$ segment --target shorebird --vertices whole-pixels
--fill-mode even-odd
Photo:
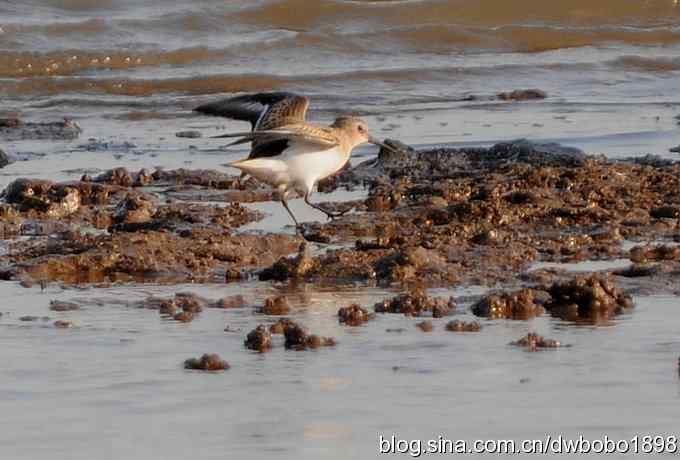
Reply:
[[[227,164],[242,171],[241,177],[249,175],[278,189],[281,202],[293,220],[297,229],[302,227],[288,205],[288,198],[295,189],[303,194],[305,202],[310,206],[324,213],[330,219],[337,218],[348,211],[335,213],[309,201],[316,182],[337,173],[348,161],[354,148],[365,143],[371,143],[391,150],[392,148],[371,137],[366,122],[356,117],[346,116],[338,117],[330,126],[308,123],[305,116],[310,102],[307,97],[291,93],[267,93],[247,94],[203,105],[194,110],[203,113],[251,122],[252,131],[223,134],[215,138],[238,138],[228,146],[252,142],[252,147],[248,158],[232,162]]]

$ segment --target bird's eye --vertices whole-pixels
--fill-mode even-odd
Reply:
[[[364,132],[365,130],[365,128],[361,125],[358,126],[358,131],[360,132]]]

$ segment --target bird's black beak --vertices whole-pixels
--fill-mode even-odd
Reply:
[[[390,146],[382,142],[371,136],[369,136],[368,141],[370,143],[375,145],[380,146],[380,147],[395,153],[397,152],[397,150]]]

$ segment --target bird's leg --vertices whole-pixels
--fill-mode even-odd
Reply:
[[[353,206],[343,211],[337,212],[333,212],[329,211],[318,205],[311,202],[310,200],[311,192],[307,192],[304,196],[304,201],[310,206],[324,213],[328,218],[332,220],[336,218],[340,217],[347,213],[353,209]]]
[[[281,200],[282,205],[283,205],[293,220],[296,226],[297,227],[301,226],[300,225],[296,218],[289,207],[287,201],[285,197],[282,197]]]
[[[299,223],[289,207],[287,201],[287,192],[283,192],[281,195],[281,202],[293,220],[295,224],[296,228],[296,232],[299,232],[303,237],[304,239],[304,234],[303,229],[300,223]]]

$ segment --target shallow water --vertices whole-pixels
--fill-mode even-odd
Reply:
[[[612,270],[623,269],[629,267],[631,263],[630,259],[620,258],[618,259],[595,261],[588,261],[569,263],[539,262],[535,263],[530,266],[529,270],[548,269],[561,269],[572,272],[590,272]]]
[[[605,327],[574,326],[545,316],[529,321],[484,321],[480,333],[452,333],[444,330],[445,319],[435,320],[435,332],[425,334],[414,326],[417,320],[399,315],[381,315],[364,327],[352,328],[337,325],[336,309],[354,300],[368,306],[388,293],[382,290],[361,288],[329,289],[302,288],[289,294],[294,312],[292,316],[317,333],[337,337],[338,347],[304,352],[284,351],[280,335],[273,351],[262,355],[243,349],[244,334],[259,323],[274,320],[256,315],[251,308],[227,310],[206,309],[193,323],[181,324],[161,319],[157,312],[121,305],[150,295],[172,294],[176,287],[125,286],[79,292],[51,287],[45,292],[4,283],[0,327],[0,358],[4,363],[0,385],[0,408],[5,416],[0,423],[3,458],[21,459],[58,458],[185,458],[200,452],[200,458],[349,458],[377,457],[378,434],[396,434],[407,439],[431,439],[441,434],[451,438],[542,438],[548,433],[573,436],[625,438],[644,433],[674,434],[680,388],[677,376],[677,351],[680,346],[675,323],[667,320],[677,314],[677,299],[669,297],[636,297],[636,308]],[[266,283],[251,283],[247,285],[177,286],[213,298],[238,292],[259,301],[275,291]],[[182,360],[209,351],[219,352],[233,367],[224,373],[199,374],[181,369]],[[574,347],[532,353],[507,345],[532,330]],[[46,311],[50,299],[85,299],[97,298],[100,304],[65,314]],[[61,318],[72,320],[77,327],[67,330],[52,329],[50,321]],[[17,317],[27,314],[52,316],[49,322],[20,322]],[[466,291],[440,291],[436,294],[460,294]],[[226,325],[241,332],[222,332]],[[455,317],[469,319],[469,312]],[[401,333],[385,331],[403,328]]]
[[[380,137],[394,137],[415,145],[485,143],[522,137],[560,141],[597,153],[619,156],[651,153],[676,158],[668,149],[680,144],[680,130],[674,117],[679,114],[680,74],[680,5],[673,0],[557,1],[522,0],[510,6],[503,0],[342,1],[261,0],[253,2],[106,1],[81,0],[63,1],[36,0],[0,3],[0,112],[17,112],[32,118],[72,117],[82,124],[85,137],[136,139],[141,153],[164,147],[157,137],[192,126],[211,135],[217,126],[235,127],[214,118],[194,117],[189,110],[199,104],[233,92],[282,89],[305,92],[313,98],[311,116],[325,121],[345,111],[363,115]],[[549,98],[537,103],[469,102],[467,96],[489,97],[501,91],[535,87],[547,91]],[[12,153],[35,150],[30,144],[2,145]],[[214,141],[191,140],[198,146],[214,145]],[[172,143],[186,154],[187,141]]]
[[[241,149],[224,150],[222,141],[207,136],[244,128],[242,123],[191,114],[194,106],[235,92],[284,89],[312,96],[311,119],[326,121],[346,111],[365,117],[376,137],[396,138],[415,146],[477,146],[517,138],[558,142],[617,158],[650,153],[678,160],[668,149],[680,144],[680,6],[673,0],[542,1],[468,0],[343,1],[261,0],[251,2],[131,0],[32,0],[0,3],[0,114],[18,114],[30,120],[76,119],[84,133],[77,141],[0,141],[0,148],[19,160],[0,170],[0,189],[19,176],[70,180],[111,168],[217,168],[247,153]],[[444,331],[445,320],[435,320],[435,331],[427,335],[413,326],[417,320],[384,314],[360,329],[338,326],[336,311],[354,300],[368,307],[394,293],[368,286],[334,287],[302,286],[289,294],[296,318],[316,333],[338,338],[338,347],[306,352],[285,351],[279,341],[272,352],[261,355],[243,349],[244,334],[261,322],[272,322],[248,309],[206,310],[189,325],[162,320],[157,312],[129,306],[137,299],[187,290],[211,298],[240,293],[255,304],[278,291],[268,283],[189,285],[127,285],[79,290],[48,286],[46,292],[5,281],[0,286],[0,413],[0,457],[10,459],[199,458],[370,458],[377,455],[379,434],[413,438],[541,438],[547,435],[628,438],[636,434],[677,434],[678,376],[677,297],[636,297],[636,309],[603,327],[576,326],[545,316],[529,321],[484,321],[481,333],[456,334]],[[292,232],[286,212],[278,203],[250,204],[268,217],[241,230]],[[183,359],[215,351],[233,365],[229,372],[205,375],[182,370]],[[506,345],[533,330],[574,347],[531,353]],[[432,294],[460,297],[459,318],[470,319],[469,302],[489,289],[478,285],[432,290]],[[546,100],[519,103],[490,100],[497,92],[536,87],[549,93]],[[100,301],[73,313],[49,312],[50,299]],[[609,269],[629,264],[623,260],[557,266],[576,271]],[[324,216],[293,199],[291,206],[303,221],[320,220]],[[315,194],[314,201],[352,200],[365,191]],[[66,331],[53,328],[54,319],[71,319],[77,326]],[[176,138],[176,131],[201,130],[203,139]],[[376,154],[374,146],[355,150],[355,162]],[[88,150],[88,138],[109,142],[108,148]],[[23,315],[51,316],[50,321],[20,322]],[[223,332],[226,324],[239,332]]]

